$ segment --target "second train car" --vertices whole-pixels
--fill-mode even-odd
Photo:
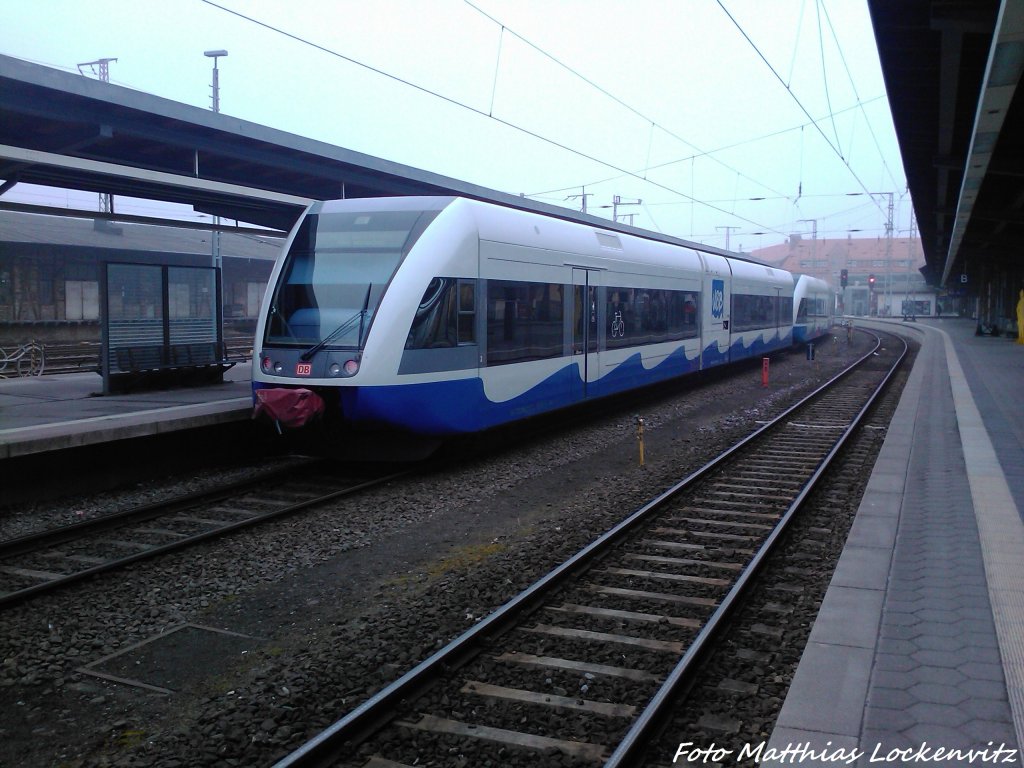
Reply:
[[[799,344],[810,342],[828,334],[834,321],[834,293],[828,283],[818,278],[802,274],[795,275],[793,335],[794,343]]]
[[[301,426],[311,412],[322,411],[327,428],[390,429],[432,437],[472,433],[786,347],[794,343],[794,291],[803,290],[790,272],[705,251],[459,197],[405,197],[315,202],[296,225],[272,274],[257,329],[252,378],[257,409],[272,403],[272,415],[292,410],[291,426]]]

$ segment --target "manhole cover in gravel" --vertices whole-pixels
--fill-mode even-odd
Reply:
[[[80,672],[116,682],[165,693],[171,693],[220,673],[247,653],[257,648],[264,641],[250,636],[193,624],[185,624],[80,668]]]

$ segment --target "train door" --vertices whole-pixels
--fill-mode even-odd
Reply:
[[[587,395],[587,384],[591,373],[598,373],[598,311],[597,286],[599,275],[598,271],[579,268],[572,268],[572,303],[572,353],[578,367],[578,376],[572,376],[572,397],[577,400],[585,399]]]
[[[701,308],[702,348],[701,368],[705,368],[730,361],[731,331],[730,327],[731,313],[731,272],[728,261],[723,257],[711,254],[701,254],[704,265]]]

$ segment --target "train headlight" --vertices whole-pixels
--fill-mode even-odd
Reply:
[[[274,372],[280,374],[283,372],[284,368],[283,364],[280,362],[274,362],[273,367]]]
[[[344,374],[347,376],[353,376],[358,372],[359,368],[359,361],[354,359],[349,359],[344,363],[343,368]]]
[[[329,366],[328,371],[330,376],[338,376],[342,373],[342,368],[339,364],[335,362]]]

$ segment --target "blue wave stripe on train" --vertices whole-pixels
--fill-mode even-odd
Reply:
[[[481,378],[401,385],[353,387],[338,390],[342,414],[348,422],[365,427],[382,426],[403,428],[425,435],[453,435],[480,431],[566,407],[684,376],[700,370],[700,358],[686,359],[684,348],[679,348],[654,367],[646,368],[638,351],[602,378],[587,384],[586,398],[581,397],[583,387],[579,362],[574,360],[521,395],[504,402],[494,402],[487,398]],[[727,356],[711,345],[702,352],[706,366],[716,365],[730,358],[734,360],[759,356],[789,346],[789,337],[785,336],[766,343],[760,337],[747,349],[735,343]],[[254,389],[265,386],[254,381]]]

